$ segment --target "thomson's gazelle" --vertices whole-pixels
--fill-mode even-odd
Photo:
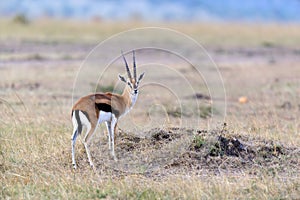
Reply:
[[[96,130],[98,124],[105,122],[108,132],[108,142],[112,157],[116,160],[114,149],[114,135],[119,118],[127,114],[136,102],[138,95],[139,84],[144,75],[144,73],[141,74],[137,80],[135,57],[135,53],[133,50],[133,78],[130,71],[126,60],[122,52],[128,77],[126,80],[123,76],[119,75],[119,79],[127,84],[126,85],[122,95],[118,94],[110,93],[97,93],[88,95],[81,98],[75,103],[72,109],[72,121],[74,129],[73,128],[72,145],[72,163],[74,168],[76,169],[75,154],[75,144],[77,136],[80,135],[84,126],[86,129],[86,133],[83,142],[91,168],[93,164],[91,157],[88,147],[88,144],[93,135]]]

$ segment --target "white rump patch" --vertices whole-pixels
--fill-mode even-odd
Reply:
[[[72,121],[73,127],[77,129],[78,124],[75,116],[75,111],[73,111],[72,116]]]
[[[89,120],[88,119],[85,114],[80,111],[79,112],[79,117],[81,122],[84,127],[85,125],[88,130],[91,128],[91,124]]]

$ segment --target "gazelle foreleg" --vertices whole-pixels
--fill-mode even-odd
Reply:
[[[114,116],[112,116],[112,118],[110,122],[106,122],[106,124],[108,131],[108,136],[109,148],[111,155],[112,156],[114,160],[118,160],[117,159],[115,155],[114,146],[114,136],[116,128],[117,122],[117,118]]]
[[[108,134],[108,139],[109,151],[111,151],[111,122],[107,121],[105,122]]]

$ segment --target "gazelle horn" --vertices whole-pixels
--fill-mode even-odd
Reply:
[[[135,55],[135,51],[133,49],[133,69],[135,82],[137,80],[136,67]]]
[[[131,81],[132,77],[129,69],[127,62],[123,53],[123,51],[121,52],[122,54],[122,56],[125,63],[126,69],[128,76],[128,77]]]

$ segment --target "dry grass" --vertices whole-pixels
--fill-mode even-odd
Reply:
[[[235,166],[227,171],[223,169],[221,174],[198,169],[179,167],[176,173],[164,169],[163,164],[157,172],[143,174],[121,173],[99,166],[96,172],[89,168],[83,151],[77,154],[77,158],[82,157],[78,171],[71,170],[70,147],[70,125],[68,120],[64,119],[64,114],[57,114],[59,110],[55,109],[46,114],[41,114],[34,117],[32,112],[22,110],[18,114],[23,113],[22,118],[15,116],[16,126],[10,127],[2,126],[1,135],[1,159],[0,165],[2,185],[1,194],[2,198],[31,199],[87,199],[110,198],[117,199],[121,198],[136,199],[197,199],[201,198],[210,199],[231,199],[240,198],[244,199],[295,198],[299,197],[299,179],[297,169],[290,165],[284,165],[285,160],[282,156],[279,161],[283,166],[276,167],[276,160],[269,166],[259,165],[251,169],[245,169]],[[93,154],[94,159],[100,156],[96,146],[100,141],[94,141]],[[256,145],[256,140],[249,140],[252,144]],[[231,157],[224,157],[224,163]],[[227,162],[226,166],[230,168],[231,164]],[[202,152],[199,156],[205,156]]]
[[[219,23],[201,23],[187,24],[169,23],[169,24],[133,22],[119,22],[91,21],[82,23],[77,21],[60,21],[45,19],[34,21],[27,23],[17,23],[9,19],[0,19],[0,39],[3,40],[10,39],[22,41],[29,41],[53,44],[57,44],[59,42],[94,43],[107,38],[114,34],[134,28],[149,27],[155,27],[170,28],[186,34],[194,38],[202,44],[205,45],[215,45],[218,47],[229,46],[242,47],[265,46],[263,47],[282,46],[293,46],[300,42],[300,30],[298,24],[278,24],[274,23],[266,24],[259,24]]]
[[[60,22],[48,21],[30,22],[24,25],[2,20],[0,24],[0,41],[12,39],[4,44],[7,49],[22,49],[13,51],[2,50],[0,57],[3,61],[0,65],[1,78],[0,83],[0,174],[1,184],[0,199],[193,199],[296,199],[300,198],[299,157],[300,136],[299,138],[300,93],[299,88],[300,80],[296,75],[300,73],[299,69],[298,48],[300,28],[296,25],[236,25],[220,24],[166,25],[187,33],[207,45],[218,64],[224,80],[227,93],[227,129],[205,130],[203,134],[197,134],[198,127],[194,127],[189,133],[193,136],[185,148],[163,152],[168,161],[162,162],[156,150],[166,148],[167,144],[173,144],[169,140],[172,135],[159,135],[149,137],[160,132],[149,125],[145,132],[133,131],[123,127],[117,140],[117,155],[121,157],[117,170],[111,167],[113,163],[105,153],[106,139],[102,125],[91,145],[92,154],[97,166],[97,171],[90,170],[83,146],[78,141],[76,158],[80,168],[74,172],[71,168],[70,143],[72,126],[69,118],[72,101],[72,85],[82,59],[90,48],[89,44],[123,30],[142,25],[138,23],[127,25],[94,22],[83,24],[76,22]],[[236,138],[251,149],[257,151],[255,161],[248,161],[246,155],[234,156],[227,153],[216,145],[217,139],[220,134],[230,138]],[[157,160],[158,165],[152,171],[136,168],[131,172],[123,169],[124,155],[129,155],[133,152]],[[178,121],[178,115],[185,113],[177,109],[179,105],[172,106],[168,103],[172,96],[164,95],[161,100],[161,105],[167,105],[165,112],[170,115],[163,130],[170,130]],[[148,122],[149,117],[159,116],[145,113],[142,108],[156,102],[147,101],[148,95],[141,92],[141,98],[145,104],[137,104],[131,117],[139,118],[137,123],[141,126]],[[177,84],[165,74],[161,74],[155,81]],[[174,63],[177,68],[192,78],[193,71],[185,66],[178,66]],[[83,81],[86,91],[91,91],[97,83]],[[237,103],[240,95],[248,96],[249,102],[245,104]],[[182,136],[191,129],[185,129],[180,132],[173,131],[173,134]],[[195,101],[190,95],[184,97],[184,103]],[[112,77],[107,86],[111,87],[116,78]],[[199,92],[206,92],[198,84]],[[200,99],[203,105],[208,106],[207,102]],[[186,114],[185,119],[194,116]],[[141,157],[136,163],[143,163]],[[151,107],[153,112],[160,109]],[[280,148],[284,153],[278,154]],[[151,77],[151,70],[147,75]]]

